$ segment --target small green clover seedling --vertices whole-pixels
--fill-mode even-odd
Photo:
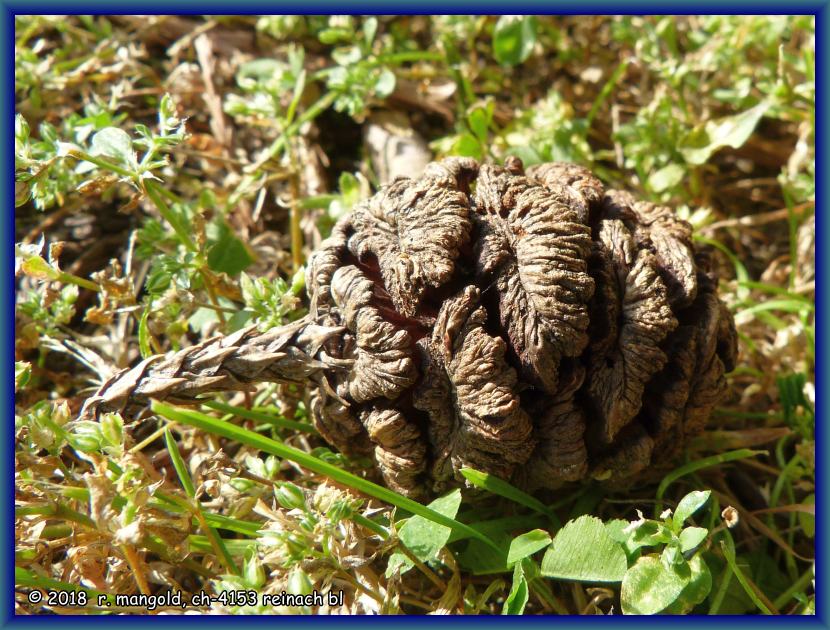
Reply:
[[[669,508],[660,515],[662,521],[645,519],[638,510],[639,519],[618,530],[618,521],[612,527],[613,537],[621,543],[630,559],[639,555],[634,564],[626,572],[622,580],[621,601],[623,612],[627,614],[685,613],[704,600],[712,586],[711,574],[703,559],[699,548],[710,532],[705,528],[693,526],[683,526],[686,521],[706,504],[711,495],[711,491],[694,491],[685,496],[679,503],[673,514]],[[663,546],[662,552],[642,555],[642,548]]]

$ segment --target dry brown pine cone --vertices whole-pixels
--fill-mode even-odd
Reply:
[[[262,334],[251,328],[163,357],[154,357],[111,379],[87,405],[87,414],[109,409],[132,413],[153,397],[183,404],[206,392],[240,388],[257,381],[310,383],[309,407],[315,425],[326,440],[347,454],[373,454],[388,487],[419,499],[463,483],[459,470],[465,466],[488,472],[535,491],[589,478],[624,484],[675,458],[687,438],[700,432],[725,388],[724,373],[735,367],[736,337],[732,317],[719,299],[705,256],[694,249],[690,227],[668,208],[638,201],[625,191],[608,190],[585,168],[567,164],[543,164],[524,170],[520,161],[510,157],[504,168],[455,157],[429,165],[421,179],[398,178],[341,220],[308,263],[307,285],[312,307],[307,318]]]

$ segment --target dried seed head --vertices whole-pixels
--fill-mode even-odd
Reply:
[[[740,519],[738,510],[731,506],[726,506],[721,514],[722,519],[728,528],[734,528],[738,523]]]
[[[455,158],[429,166],[420,179],[398,178],[340,222],[329,240],[311,258],[308,274],[314,313],[325,325],[345,327],[346,333],[331,338],[325,349],[330,356],[355,360],[353,369],[330,376],[340,402],[318,385],[314,389],[313,417],[327,437],[345,451],[372,452],[389,486],[417,497],[462,483],[460,468],[471,466],[537,490],[589,477],[625,483],[653,464],[671,460],[688,436],[699,432],[725,387],[724,373],[735,365],[735,334],[731,317],[719,300],[705,258],[694,251],[690,227],[667,208],[637,201],[627,192],[608,190],[585,168],[566,164],[543,164],[524,171],[519,160],[510,157],[503,168]]]
[[[607,190],[587,169],[567,164],[542,164],[525,171],[516,157],[501,167],[454,158],[428,165],[421,178],[397,178],[339,222],[308,263],[306,283],[312,308],[304,320],[260,334],[251,329],[167,357],[149,360],[111,380],[87,405],[87,412],[133,409],[151,397],[181,402],[207,391],[242,387],[254,381],[310,382],[309,409],[318,431],[344,453],[373,455],[388,486],[419,498],[464,482],[459,470],[466,465],[508,479],[532,491],[590,478],[617,484],[631,482],[673,460],[688,437],[700,432],[726,386],[724,374],[736,364],[736,334],[731,316],[718,298],[706,255],[694,250],[690,226],[665,207],[639,202],[626,192]]]

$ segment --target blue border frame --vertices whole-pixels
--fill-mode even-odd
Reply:
[[[131,1],[117,5],[99,0],[33,2],[0,0],[0,28],[5,56],[0,71],[3,89],[1,137],[5,209],[1,224],[5,241],[10,245],[14,238],[14,171],[13,150],[14,108],[14,16],[18,14],[150,14],[203,14],[209,11],[234,14],[275,13],[320,14],[349,12],[356,14],[504,13],[505,4],[489,0],[470,3],[427,0],[407,8],[382,0],[346,3],[321,0],[279,2],[248,0],[233,3],[180,0],[172,4]],[[830,241],[827,200],[828,164],[827,108],[827,36],[830,30],[830,0],[812,1],[800,0],[784,3],[767,0],[732,0],[728,3],[706,0],[671,3],[642,0],[622,6],[604,0],[585,0],[577,5],[545,0],[524,0],[508,7],[515,13],[596,15],[605,14],[810,14],[816,17],[816,288],[816,322],[826,313],[828,252],[822,246]],[[6,300],[0,313],[5,334],[0,337],[3,358],[0,382],[6,403],[2,431],[2,469],[0,485],[0,504],[8,510],[2,526],[3,541],[0,549],[0,625],[11,627],[58,624],[79,627],[83,624],[143,624],[205,623],[211,625],[233,623],[228,617],[212,616],[116,616],[23,617],[14,615],[14,477],[13,400],[14,314],[13,247],[3,250],[0,293]],[[816,617],[719,616],[710,620],[697,616],[662,618],[613,617],[613,623],[651,625],[665,623],[701,627],[715,623],[828,627],[827,531],[828,486],[820,482],[826,480],[828,446],[827,407],[824,392],[830,390],[825,360],[830,350],[823,326],[816,325],[816,480]],[[309,617],[243,617],[246,624],[272,623],[286,628],[308,623],[378,624],[483,625],[546,624],[587,627],[605,626],[604,617],[523,617],[519,618],[479,617],[446,619],[414,617],[351,617],[331,618]]]
[[[117,4],[100,0],[73,2],[65,0],[34,1],[14,0],[0,2],[0,6],[7,15],[24,14],[100,14],[104,15],[135,14],[205,14],[207,9],[213,9],[216,14],[227,8],[227,14],[258,14],[264,12],[307,15],[344,13],[359,14],[407,15],[432,14],[471,14],[490,15],[506,13],[504,5],[493,0],[442,2],[438,0],[425,0],[409,6],[396,5],[388,0],[367,0],[355,2],[335,2],[331,0],[319,0],[270,2],[266,0],[241,0],[237,3],[230,3],[219,0],[179,0],[175,3],[129,1]],[[672,3],[656,0],[643,0],[627,3],[616,3],[606,0],[585,0],[578,5],[548,0],[524,0],[508,7],[526,14],[579,15],[600,15],[613,14],[646,15],[660,14],[668,15],[721,14],[750,15],[818,15],[827,8],[828,2],[813,0],[794,0],[788,4],[771,0],[734,0],[724,3],[713,0],[683,0]]]

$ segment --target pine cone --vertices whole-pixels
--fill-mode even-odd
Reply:
[[[217,338],[168,357],[149,360],[109,381],[86,405],[88,415],[103,410],[134,411],[152,397],[182,403],[204,392],[238,388],[256,381],[310,382],[310,411],[316,427],[328,442],[347,454],[372,454],[389,488],[420,499],[464,482],[459,470],[468,465],[535,491],[592,478],[620,485],[641,479],[648,471],[673,462],[687,438],[700,432],[726,387],[724,373],[735,368],[737,338],[732,317],[717,296],[717,284],[704,253],[694,250],[690,226],[665,207],[638,201],[626,192],[608,190],[584,167],[553,163],[524,169],[519,159],[509,158],[503,168],[456,157],[429,165],[421,178],[395,180],[340,221],[308,263],[307,284],[311,305],[307,318],[261,335],[251,328],[227,338]]]

